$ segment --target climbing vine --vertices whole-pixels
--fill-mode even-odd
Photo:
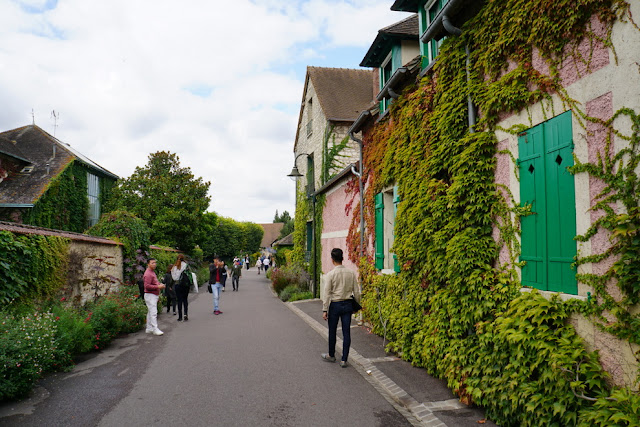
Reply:
[[[402,266],[398,276],[378,275],[372,266],[370,249],[373,237],[369,232],[366,258],[360,258],[359,218],[355,215],[348,234],[349,257],[359,264],[365,313],[373,328],[390,342],[388,347],[416,365],[445,380],[464,402],[482,404],[490,417],[501,425],[578,425],[596,421],[602,425],[639,416],[640,400],[637,394],[612,390],[595,353],[590,353],[567,319],[573,312],[595,315],[603,329],[630,342],[637,342],[640,323],[630,308],[639,301],[640,213],[638,207],[638,120],[635,112],[623,109],[607,122],[589,117],[563,87],[560,70],[570,62],[584,65],[584,72],[590,72],[591,56],[578,48],[586,39],[592,52],[599,44],[615,52],[611,37],[614,21],[631,21],[628,3],[622,0],[545,1],[499,0],[487,2],[478,15],[465,24],[462,35],[444,40],[434,69],[393,103],[387,116],[364,134],[365,229],[374,230],[374,195],[395,182],[401,199],[397,212],[393,250]],[[629,144],[625,149],[607,159],[604,155],[597,164],[576,164],[572,173],[586,172],[607,184],[594,208],[606,212],[580,240],[587,241],[600,230],[610,231],[614,244],[605,254],[577,258],[579,266],[612,257],[613,265],[604,275],[582,274],[577,279],[594,287],[597,301],[565,303],[556,298],[544,299],[537,291],[522,293],[515,268],[520,249],[518,238],[520,216],[530,214],[527,206],[519,207],[507,187],[495,183],[498,123],[508,114],[526,111],[534,104],[542,105],[549,118],[554,116],[552,97],[559,99],[565,111],[571,108],[581,125],[596,121]],[[468,130],[466,105],[469,94],[481,113],[472,134]],[[633,121],[633,135],[622,135],[613,125],[624,115]],[[505,267],[498,265],[498,252],[503,244],[508,248],[510,263]],[[607,284],[614,280],[623,294],[622,300],[609,295]],[[358,189],[352,181],[348,187],[354,199],[347,208],[353,210]],[[527,123],[504,131],[516,133],[534,125]],[[465,45],[471,47],[470,67],[467,71]],[[611,204],[624,205],[624,214],[615,210]],[[604,32],[593,29],[596,24],[604,26]],[[542,61],[534,65],[534,56]],[[494,226],[500,235],[494,238]]]

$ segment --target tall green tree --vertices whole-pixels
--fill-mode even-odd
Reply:
[[[177,248],[188,252],[193,249],[200,234],[199,229],[202,223],[204,213],[209,206],[210,198],[207,194],[211,182],[203,182],[202,178],[196,178],[189,167],[181,167],[179,157],[171,152],[160,151],[149,155],[148,163],[143,167],[137,167],[132,175],[118,183],[106,208],[108,210],[120,209],[128,211],[145,221],[151,230],[151,238],[152,242]]]
[[[287,211],[283,211],[281,215],[279,215],[277,209],[276,211],[273,223],[285,223],[278,238],[282,238],[290,234],[294,231],[294,220]]]

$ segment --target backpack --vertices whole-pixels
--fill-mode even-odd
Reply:
[[[179,281],[180,286],[186,289],[190,289],[193,284],[192,281],[193,280],[190,271],[191,270],[187,267],[181,274]]]

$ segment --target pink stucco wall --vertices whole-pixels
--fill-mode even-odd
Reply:
[[[510,182],[510,172],[513,167],[511,157],[507,154],[503,154],[497,153],[495,156],[497,161],[495,176],[495,182],[498,184],[509,188]],[[503,265],[509,263],[509,253],[508,248],[503,244],[500,249],[498,261],[499,265]],[[503,151],[509,148],[509,140],[506,139],[499,142],[497,146],[497,151]],[[500,236],[500,232],[497,226],[494,224],[492,235],[495,241],[499,243]],[[510,204],[508,191],[504,188],[499,188],[499,191],[508,204]],[[496,221],[500,221],[497,217]]]
[[[347,250],[346,237],[353,215],[359,215],[359,211],[355,212],[352,208],[348,216],[344,209],[351,201],[355,196],[356,200],[359,194],[351,193],[347,193],[347,186],[348,178],[336,184],[336,190],[327,195],[326,202],[323,212],[323,235],[329,233],[338,234],[339,236],[321,238],[322,248],[322,254],[321,258],[323,275],[329,272],[333,267],[330,256],[330,251],[334,248],[339,248],[343,250],[345,257],[343,264],[347,267],[357,270],[356,266],[348,259]],[[357,200],[353,204],[354,209],[357,204]]]

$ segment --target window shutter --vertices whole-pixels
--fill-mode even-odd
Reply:
[[[573,165],[572,117],[569,111],[529,130],[524,134],[519,136],[519,167],[521,198],[523,204],[531,203],[533,214],[521,219],[522,237],[521,260],[527,263],[522,269],[522,284],[544,290],[573,294],[577,294],[577,283],[574,271],[571,267],[576,251],[576,243],[574,239],[576,230],[575,191],[574,177],[567,169]]]
[[[384,210],[383,193],[379,193],[375,195],[374,203],[375,201],[375,268],[380,270],[384,268],[384,216],[383,218]]]
[[[398,193],[398,189],[397,185],[393,187],[393,191],[394,221],[393,225],[394,233],[394,243],[395,241],[395,236],[397,212],[398,205],[400,201],[400,197]],[[394,252],[393,256],[394,264],[394,271],[396,272],[400,272],[400,267],[397,256]]]
[[[548,290],[572,294],[577,294],[577,281],[575,277],[576,271],[571,268],[576,251],[576,243],[574,239],[576,230],[575,189],[574,176],[568,171],[568,167],[573,166],[573,146],[571,116],[571,112],[567,112],[545,123],[545,158],[547,205],[548,268]]]

